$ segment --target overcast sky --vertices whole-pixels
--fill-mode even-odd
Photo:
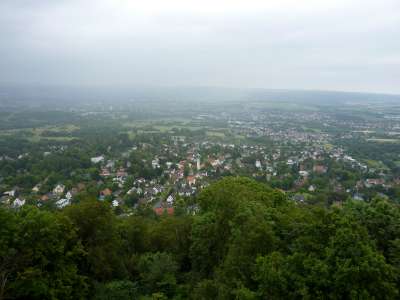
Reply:
[[[0,0],[0,84],[147,86],[212,86],[334,90],[400,93],[400,0],[196,0]]]

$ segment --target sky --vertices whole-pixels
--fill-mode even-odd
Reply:
[[[225,87],[281,89],[308,89],[394,93],[400,94],[400,0],[394,0],[192,0],[0,0],[0,84],[21,85],[116,86],[221,86]]]

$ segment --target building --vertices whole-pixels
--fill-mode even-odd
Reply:
[[[154,212],[158,215],[160,216],[165,214],[172,215],[174,214],[174,208],[172,207],[165,208],[161,207],[156,207],[158,208],[154,208]]]
[[[100,155],[102,156],[93,157],[91,158],[91,162],[95,164],[105,161],[103,160],[105,159],[104,156]]]
[[[64,185],[60,184],[59,184],[53,189],[53,193],[58,195],[62,195],[64,193],[65,187]]]
[[[62,208],[63,208],[71,204],[71,203],[70,199],[62,198],[64,199],[61,199],[57,201],[56,202],[56,206],[61,209]]]
[[[187,176],[187,183],[191,186],[196,184],[196,180],[195,176]]]
[[[323,165],[314,165],[313,170],[316,173],[322,174],[327,172],[327,167]]]
[[[167,204],[172,205],[174,203],[174,199],[172,195],[169,195],[166,200]]]
[[[16,208],[22,207],[25,203],[25,199],[21,199],[17,198],[18,199],[15,199],[13,203],[13,207]]]

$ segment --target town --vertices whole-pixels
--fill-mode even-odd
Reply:
[[[400,199],[400,176],[397,151],[400,122],[388,109],[382,111],[379,122],[374,119],[368,121],[369,115],[367,107],[363,117],[348,118],[346,114],[331,113],[329,108],[319,111],[284,111],[277,109],[260,109],[252,102],[242,110],[203,112],[188,112],[185,120],[171,118],[133,123],[113,107],[102,109],[100,113],[80,111],[80,118],[86,118],[89,125],[71,124],[33,129],[3,130],[1,136],[6,142],[8,138],[19,138],[25,141],[24,147],[32,151],[15,151],[1,155],[0,201],[2,205],[17,208],[27,203],[45,208],[60,209],[79,201],[82,195],[94,197],[99,201],[107,201],[119,215],[132,214],[136,209],[150,208],[157,214],[172,214],[178,205],[195,214],[198,208],[193,200],[197,193],[214,181],[227,176],[243,176],[252,178],[284,192],[295,202],[328,205],[340,205],[348,199],[368,201],[375,197]],[[93,114],[110,123],[103,134],[90,128]],[[372,147],[372,153],[358,153],[357,147],[361,142]],[[63,159],[72,162],[64,168]],[[48,165],[50,170],[42,169],[40,164]],[[77,142],[88,139],[83,147]],[[388,162],[387,155],[395,158]],[[54,174],[58,167],[62,173]],[[378,147],[386,150],[375,152]]]

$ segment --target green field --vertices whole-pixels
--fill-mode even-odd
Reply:
[[[18,136],[24,138],[28,139],[28,140],[33,142],[37,142],[44,139],[50,140],[61,141],[70,141],[76,138],[69,136],[69,134],[79,129],[79,127],[75,125],[69,124],[71,125],[55,126],[47,126],[35,128],[31,128],[3,130],[0,131],[0,137]],[[43,132],[51,132],[59,134],[64,132],[67,134],[64,136],[61,135],[57,136],[45,136]]]

